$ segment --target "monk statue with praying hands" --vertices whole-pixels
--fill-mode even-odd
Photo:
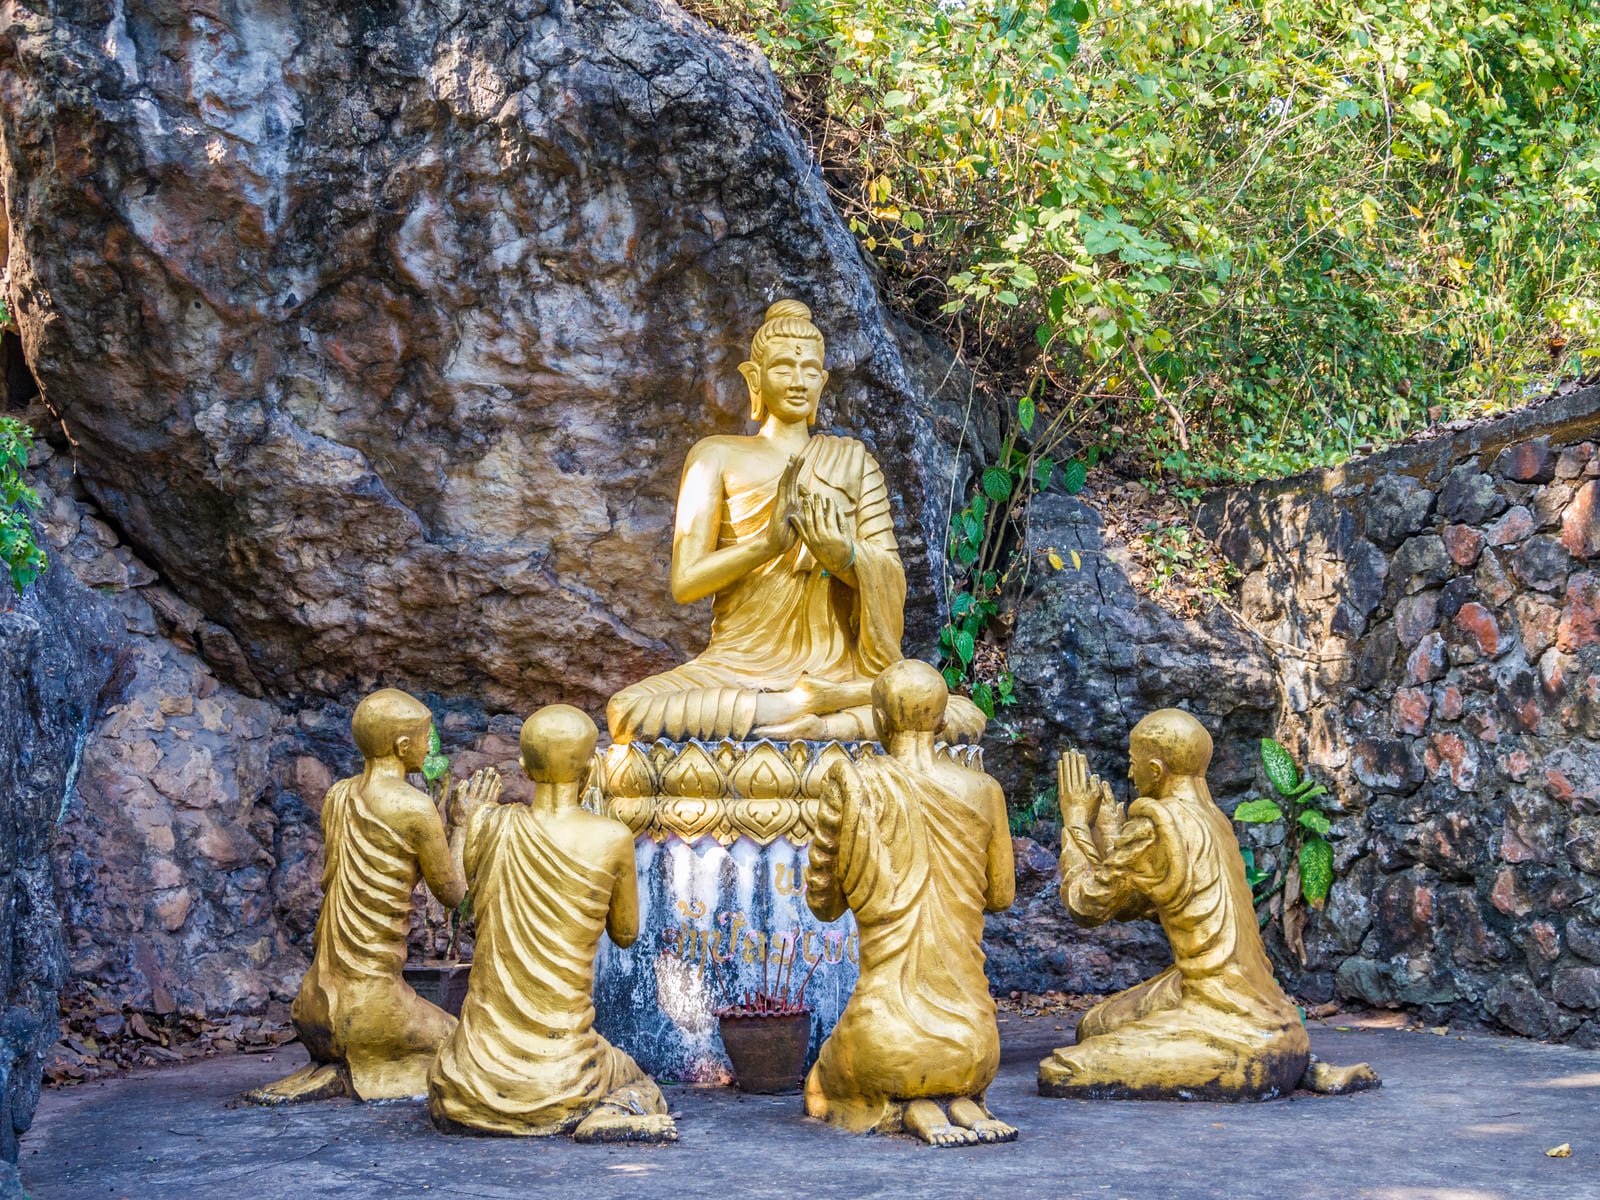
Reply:
[[[832,922],[851,909],[859,928],[861,977],[805,1084],[806,1113],[854,1132],[906,1132],[937,1148],[1014,1140],[1018,1131],[993,1117],[984,1101],[1001,1059],[998,1024],[984,969],[984,914],[1009,908],[1015,889],[1013,854],[1003,793],[991,776],[935,754],[934,738],[945,717],[947,690],[939,671],[919,661],[903,660],[886,668],[870,692],[877,730],[888,754],[834,764],[825,779],[818,829],[804,876],[807,904],[820,920]]]
[[[284,1079],[245,1094],[248,1101],[271,1105],[349,1095],[364,1101],[419,1097],[427,1092],[427,1074],[438,1046],[456,1025],[451,1015],[418,996],[402,977],[414,893],[420,877],[448,910],[460,905],[466,890],[462,866],[462,844],[470,816],[497,799],[501,784],[495,772],[480,772],[456,786],[449,810],[448,834],[432,799],[406,783],[406,774],[420,771],[429,749],[432,718],[427,706],[401,690],[383,689],[361,700],[352,717],[353,738],[365,761],[362,774],[335,783],[322,803],[321,824],[324,840],[323,900],[314,935],[314,956],[291,1008],[291,1016],[312,1064]]]
[[[1058,784],[1063,823],[1060,896],[1071,914],[1082,925],[1141,918],[1158,920],[1170,942],[1175,965],[1088,1010],[1077,1027],[1075,1045],[1057,1049],[1039,1065],[1038,1088],[1044,1095],[1086,1098],[1244,1100],[1286,1095],[1301,1082],[1318,1091],[1354,1090],[1377,1082],[1367,1065],[1308,1073],[1309,1040],[1297,1007],[1278,985],[1267,957],[1232,824],[1211,798],[1205,776],[1212,754],[1212,738],[1192,714],[1165,708],[1141,719],[1130,734],[1130,772],[1135,798],[1124,811],[1080,753],[1069,752],[1060,759]]]
[[[433,1122],[447,1132],[533,1136],[568,1133],[581,1142],[675,1141],[677,1131],[658,1086],[626,1053],[612,1046],[594,1030],[593,965],[603,931],[623,949],[634,943],[639,925],[633,838],[624,825],[579,807],[598,737],[595,723],[577,708],[552,704],[527,719],[520,735],[522,767],[535,786],[532,802],[499,804],[477,811],[467,831],[464,860],[476,924],[474,964],[459,1023],[441,1047],[427,1084]]]
[[[708,437],[689,452],[679,491],[671,568],[672,595],[682,604],[713,597],[712,632],[707,650],[689,662],[624,689],[610,699],[607,714],[613,741],[707,739],[861,740],[873,736],[869,689],[881,671],[900,660],[906,590],[883,472],[861,442],[852,438],[811,434],[827,373],[823,338],[806,306],[791,299],[772,304],[740,369],[748,386],[754,435]],[[977,742],[985,719],[973,702],[954,696],[937,732],[950,742]]]

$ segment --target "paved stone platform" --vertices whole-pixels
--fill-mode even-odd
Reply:
[[[747,1097],[726,1089],[669,1087],[682,1141],[667,1147],[582,1147],[565,1140],[447,1138],[433,1130],[420,1102],[367,1106],[341,1101],[274,1110],[228,1106],[241,1090],[281,1075],[305,1061],[297,1045],[267,1058],[236,1057],[135,1074],[46,1094],[35,1127],[23,1140],[22,1175],[34,1200],[350,1200],[451,1197],[485,1200],[652,1198],[936,1197],[1167,1200],[1600,1200],[1600,1053],[1510,1039],[1313,1027],[1313,1048],[1330,1062],[1370,1061],[1386,1078],[1382,1090],[1346,1097],[1309,1096],[1249,1105],[1063,1101],[1040,1098],[1033,1089],[1037,1059],[1067,1036],[1061,1019],[1011,1017],[1003,1024],[1005,1061],[989,1100],[997,1113],[1023,1130],[1015,1145],[936,1151],[900,1138],[853,1138],[800,1117],[797,1097]],[[1551,1159],[1543,1152],[1567,1141],[1572,1157]]]

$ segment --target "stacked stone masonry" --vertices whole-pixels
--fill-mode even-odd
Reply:
[[[1292,984],[1303,996],[1418,1008],[1436,1020],[1482,1022],[1528,1035],[1600,1047],[1600,676],[1600,388],[1589,386],[1504,418],[1312,475],[1210,497],[1200,522],[1243,573],[1239,608],[1276,657],[1285,699],[1279,736],[1330,784],[1342,808],[1334,827],[1337,877],[1328,904],[1306,927],[1303,959],[1282,953]]]

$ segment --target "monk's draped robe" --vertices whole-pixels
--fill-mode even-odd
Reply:
[[[764,691],[787,691],[805,675],[837,683],[871,680],[901,657],[906,581],[893,531],[888,494],[881,469],[859,440],[816,434],[802,453],[798,484],[832,499],[855,539],[854,587],[830,576],[801,540],[714,596],[711,639],[706,650],[690,662],[621,690],[608,703],[608,722],[614,740],[747,738],[755,726],[757,697]],[[717,549],[764,538],[775,510],[778,476],[725,497]],[[952,696],[947,729],[951,738],[982,734],[983,716],[967,699]],[[875,736],[869,705],[852,710],[863,738]]]
[[[1293,1090],[1309,1062],[1309,1040],[1297,1009],[1276,983],[1266,954],[1232,826],[1208,795],[1178,795],[1160,799],[1141,798],[1129,806],[1127,821],[1100,859],[1089,842],[1079,841],[1077,862],[1064,870],[1063,898],[1076,918],[1085,924],[1155,915],[1172,945],[1174,965],[1150,980],[1106,1000],[1085,1014],[1077,1030],[1078,1046],[1057,1052],[1041,1066],[1041,1080],[1055,1059],[1071,1065],[1066,1087],[1103,1097],[1156,1097],[1177,1092],[1199,1098],[1265,1098]]]
[[[323,901],[314,936],[314,957],[290,1011],[300,1037],[314,1061],[346,1063],[355,1095],[365,1100],[424,1095],[428,1068],[438,1045],[456,1024],[453,1017],[419,997],[403,979],[412,897],[420,872],[417,853],[361,791],[359,777],[337,782],[325,798],[321,819],[324,841]]]
[[[824,910],[838,897],[855,912],[859,933],[860,975],[854,992],[806,1081],[806,1112],[855,1132],[899,1130],[906,1101],[918,1099],[982,1098],[998,1069],[1000,1048],[995,1004],[989,993],[982,948],[989,845],[995,815],[976,789],[965,799],[886,755],[856,764],[861,787],[844,786],[836,850],[824,844],[805,872],[808,897]]]
[[[477,1131],[513,1135],[550,1135],[568,1132],[607,1098],[640,1114],[668,1111],[657,1085],[630,1058],[593,1031],[593,962],[608,914],[613,879],[604,868],[585,862],[555,842],[541,815],[521,803],[479,809],[469,827],[464,859],[476,927],[474,964],[458,1027],[442,1046],[429,1076],[429,1103],[434,1116]]]

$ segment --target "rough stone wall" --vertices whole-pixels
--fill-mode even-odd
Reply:
[[[29,1127],[37,1100],[45,1049],[55,1040],[58,996],[67,974],[49,856],[54,827],[71,789],[85,737],[120,663],[120,640],[102,605],[68,573],[51,572],[19,602],[10,595],[9,579],[0,584],[0,704],[0,1196],[16,1194],[17,1137]]]
[[[1268,638],[1285,688],[1282,739],[1329,782],[1343,809],[1334,827],[1337,877],[1328,905],[1306,927],[1304,961],[1285,960],[1300,994],[1419,1008],[1436,1019],[1486,1022],[1527,1035],[1600,1046],[1600,676],[1600,388],[1588,386],[1496,422],[1456,429],[1337,469],[1209,497],[1200,522],[1242,571],[1241,610],[1248,623]]]

